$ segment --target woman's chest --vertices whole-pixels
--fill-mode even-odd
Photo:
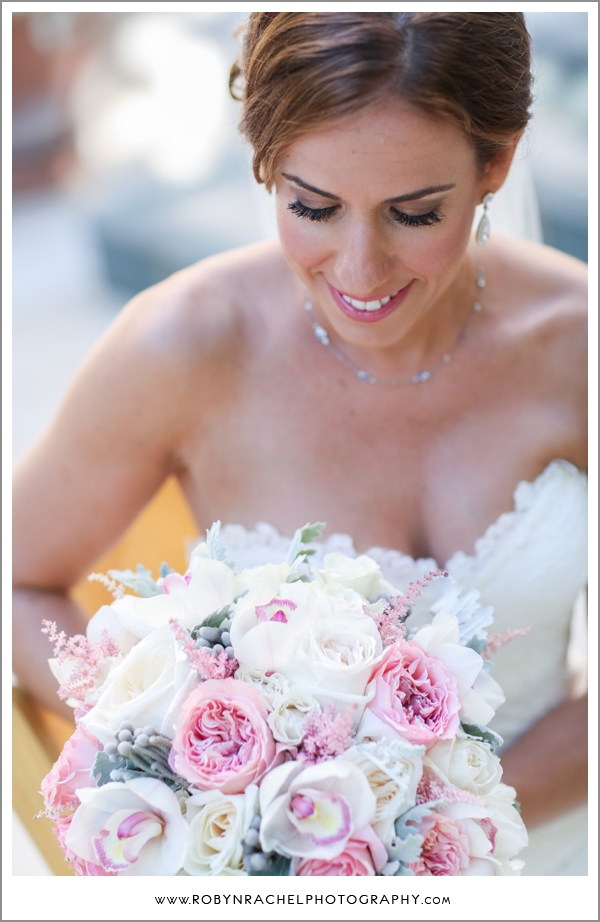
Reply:
[[[440,388],[425,400],[415,401],[410,394],[387,393],[366,384],[357,392],[340,377],[336,391],[313,388],[298,378],[294,386],[251,387],[237,391],[235,398],[206,416],[186,445],[182,482],[201,528],[218,518],[252,527],[259,521],[269,521],[287,535],[308,521],[326,521],[329,530],[354,535],[359,549],[375,545],[399,548],[408,554],[446,560],[455,550],[471,551],[477,538],[511,503],[516,482],[535,477],[548,460],[538,456],[539,445],[527,438],[527,414],[507,411],[506,404],[490,402],[483,414],[479,400],[464,400],[459,413]]]

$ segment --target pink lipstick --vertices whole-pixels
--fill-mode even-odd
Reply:
[[[385,319],[401,305],[409,293],[413,285],[414,278],[410,283],[400,290],[379,299],[374,299],[370,301],[365,301],[361,299],[356,299],[352,296],[340,291],[327,283],[331,294],[335,302],[342,312],[350,319],[360,323],[373,323]]]

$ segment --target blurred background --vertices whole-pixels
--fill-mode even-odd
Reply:
[[[228,70],[237,53],[234,35],[245,13],[127,13],[35,12],[13,14],[13,185],[14,189],[13,292],[14,455],[17,459],[47,423],[81,359],[131,295],[207,255],[276,234],[272,201],[251,177],[249,152],[237,134],[238,105],[227,94]],[[536,95],[535,116],[516,167],[533,171],[544,242],[587,260],[587,13],[526,13],[535,48]],[[501,208],[495,202],[495,230],[502,229]],[[536,225],[535,208],[529,207],[529,225]]]
[[[244,13],[31,12],[13,13],[13,458],[18,459],[51,419],[68,384],[83,357],[133,294],[205,256],[276,234],[272,201],[251,177],[250,154],[237,135],[238,105],[228,96],[228,70],[236,55],[235,34]],[[587,260],[587,13],[526,13],[535,48],[536,96],[535,117],[516,163],[513,200],[524,210],[520,222],[528,235],[542,235],[546,243]],[[14,874],[51,873],[17,821],[15,825]],[[540,210],[519,192],[532,172]],[[494,229],[503,230],[502,204],[498,200],[492,214]]]

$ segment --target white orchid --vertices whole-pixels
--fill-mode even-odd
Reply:
[[[261,782],[259,797],[261,817],[260,842],[265,853],[275,850],[294,857],[330,858],[341,853],[352,834],[369,824],[375,815],[376,799],[364,774],[350,762],[336,759],[305,768],[301,762],[288,762],[272,770]]]
[[[76,791],[81,804],[73,816],[65,841],[68,848],[83,860],[99,865],[106,871],[126,876],[175,875],[181,869],[187,846],[189,828],[182,816],[179,801],[171,789],[160,781],[148,777],[122,782],[110,782],[98,788],[84,788]]]

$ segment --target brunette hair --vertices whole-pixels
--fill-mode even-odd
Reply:
[[[244,102],[240,130],[254,149],[253,168],[257,181],[271,186],[279,157],[297,138],[328,123],[338,120],[395,95],[434,115],[451,120],[465,131],[481,167],[507,146],[528,123],[531,99],[530,39],[522,13],[492,12],[373,13],[363,12],[252,12],[244,26],[241,59],[231,69],[230,86],[233,97]]]

